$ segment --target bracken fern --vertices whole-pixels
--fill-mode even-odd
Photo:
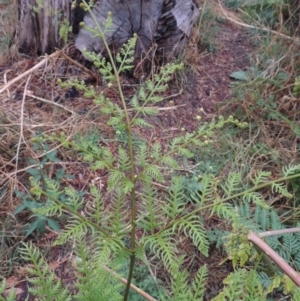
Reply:
[[[243,128],[248,125],[228,117],[201,124],[196,131],[175,138],[167,145],[162,146],[160,142],[150,143],[135,133],[134,129],[152,126],[142,117],[157,114],[157,109],[150,106],[163,100],[163,94],[171,77],[183,65],[169,64],[160,68],[160,72],[140,85],[131,98],[126,99],[121,83],[120,74],[129,70],[133,64],[133,52],[137,37],[133,36],[114,58],[107,46],[110,61],[97,54],[84,52],[98,69],[108,87],[112,87],[118,92],[121,105],[101,93],[97,94],[94,88],[80,81],[61,83],[62,86],[74,86],[100,106],[100,113],[108,120],[107,124],[118,134],[123,133],[125,138],[119,144],[113,155],[109,146],[98,144],[79,135],[68,139],[64,133],[43,136],[44,140],[59,142],[64,147],[79,153],[83,161],[87,162],[92,170],[105,171],[107,178],[107,187],[101,189],[91,184],[86,191],[92,196],[92,201],[82,197],[71,187],[62,188],[53,181],[46,180],[47,191],[41,187],[39,181],[31,178],[31,193],[37,198],[44,199],[44,206],[34,212],[47,216],[58,216],[65,212],[69,214],[68,221],[55,243],[59,245],[72,241],[75,245],[74,269],[77,277],[76,286],[78,291],[72,295],[77,300],[127,300],[137,258],[148,267],[147,254],[155,255],[162,263],[171,283],[169,293],[160,295],[161,300],[188,301],[203,300],[207,270],[205,266],[201,267],[192,281],[189,277],[189,272],[183,269],[183,259],[179,253],[178,242],[181,235],[190,238],[196,249],[207,257],[209,244],[203,218],[205,213],[216,214],[233,222],[233,234],[229,237],[227,247],[229,255],[235,264],[243,265],[252,254],[251,246],[239,235],[247,230],[236,207],[236,203],[240,202],[246,212],[251,203],[265,210],[269,208],[259,190],[271,185],[274,192],[290,195],[283,182],[298,176],[299,166],[285,168],[282,178],[275,180],[268,180],[268,173],[259,172],[246,188],[240,174],[232,172],[224,182],[212,175],[204,175],[199,180],[200,191],[185,195],[184,178],[172,171],[178,168],[182,159],[192,157],[191,145],[199,149],[212,145],[215,132],[229,124]],[[22,252],[25,259],[32,262],[34,266],[28,272],[35,278],[30,280],[36,286],[30,291],[41,300],[71,300],[70,293],[57,281],[36,248],[31,245],[25,245]],[[248,300],[264,300],[264,294],[256,272],[241,269],[228,277],[227,282],[235,284],[223,292],[223,296],[229,300],[238,300],[241,293],[249,294]],[[113,20],[110,14],[104,28],[90,29],[94,34],[103,37]],[[127,279],[125,291],[119,282],[118,277],[123,277]],[[287,238],[286,246],[290,251],[295,240]],[[129,273],[124,273],[124,267],[129,260]],[[160,188],[163,182],[167,183],[165,190]],[[244,249],[240,253],[236,251],[241,245]],[[164,174],[164,168],[168,168],[168,174]],[[86,8],[90,13],[90,7],[85,3]],[[186,206],[187,200],[191,202],[190,206]]]

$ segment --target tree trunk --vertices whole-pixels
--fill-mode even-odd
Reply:
[[[33,55],[34,53],[39,55],[53,52],[56,47],[60,48],[64,43],[62,39],[59,35],[59,29],[62,23],[65,20],[71,21],[71,4],[70,0],[19,0],[19,25],[17,30],[18,36],[18,43],[20,52]]]
[[[153,45],[156,49],[156,54],[164,58],[176,56],[182,51],[190,35],[191,29],[198,17],[199,11],[195,0],[103,0],[98,0],[92,12],[100,27],[103,28],[109,12],[112,13],[113,24],[111,29],[106,34],[106,41],[111,48],[118,50],[136,32],[139,38],[135,50],[135,58],[140,59],[144,58],[148,53]],[[105,52],[103,41],[99,38],[94,38],[94,34],[83,28],[79,32],[75,44],[79,51],[85,49],[92,52],[101,53]],[[93,17],[87,14],[84,19],[85,25],[92,28],[97,27]]]
[[[197,18],[199,13],[195,0],[98,0],[95,7],[92,9],[98,24],[103,27],[103,23],[107,18],[108,12],[111,12],[113,17],[113,26],[105,36],[111,49],[118,50],[136,32],[139,37],[135,52],[135,58],[143,58],[151,50],[153,45],[156,50],[155,54],[164,57],[172,57],[182,51],[190,34],[191,29]],[[31,55],[36,54],[40,55],[46,53],[50,54],[56,48],[61,48],[64,42],[59,33],[61,25],[67,22],[72,25],[72,32],[78,35],[75,42],[76,47],[81,51],[86,48],[87,50],[103,53],[104,47],[102,40],[99,38],[94,38],[90,32],[82,28],[79,31],[78,23],[84,19],[85,24],[95,28],[95,23],[92,17],[87,14],[84,16],[83,10],[79,7],[81,0],[76,0],[77,7],[71,12],[71,0],[19,0],[19,26],[17,31],[19,44],[19,51]]]

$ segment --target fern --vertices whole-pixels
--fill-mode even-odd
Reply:
[[[190,237],[197,248],[203,255],[208,256],[208,250],[209,246],[207,237],[205,229],[199,217],[193,216],[190,217],[185,219],[179,222],[175,223],[173,227],[175,231],[176,227],[180,233],[181,230],[185,233],[186,237]]]
[[[50,271],[49,267],[43,258],[39,250],[31,244],[23,244],[23,247],[20,251],[24,260],[29,261],[33,264],[33,267],[28,267],[28,271],[31,276],[30,282],[35,285],[31,288],[29,288],[29,292],[38,298],[38,300],[45,301],[55,301],[53,300],[61,301],[65,301],[72,300],[71,296],[67,289],[63,287],[61,281],[58,281],[54,272]]]
[[[103,264],[104,262],[108,263],[111,255],[111,249],[108,241],[100,246],[97,246],[97,241],[90,241],[89,248],[83,241],[77,240],[76,247],[77,252],[75,262],[77,281],[75,285],[78,289],[78,293],[75,297],[76,300],[89,300],[93,301],[100,300],[111,300],[110,297],[114,300],[122,300],[122,297],[120,293],[121,287],[116,278],[106,270]]]
[[[15,289],[11,289],[8,294],[6,298],[3,297],[3,295],[5,291],[7,282],[4,278],[0,284],[0,301],[15,301],[16,299],[16,293]]]
[[[160,229],[165,222],[165,214],[161,210],[161,206],[165,206],[159,200],[157,191],[151,186],[150,182],[144,182],[143,185],[141,200],[142,200],[138,218],[138,226],[142,228],[145,231],[153,235],[156,230]]]
[[[224,283],[226,286],[224,290],[216,297],[211,300],[214,301],[221,301],[225,300],[232,301],[241,300],[241,296],[243,301],[261,301],[266,300],[266,296],[263,290],[263,288],[259,280],[259,276],[254,270],[248,271],[244,269],[240,269],[235,272],[230,274],[224,281]]]
[[[197,272],[189,287],[185,286],[188,281],[188,272],[185,270],[181,270],[175,267],[173,268],[172,273],[171,284],[172,292],[172,296],[168,296],[168,297],[161,295],[160,300],[177,301],[175,300],[188,301],[202,301],[205,289],[206,280],[207,276],[207,270],[206,266],[202,266]],[[182,265],[183,257],[178,257],[179,266]]]
[[[100,54],[84,52],[85,56],[93,62],[105,82],[119,97],[119,101],[106,97],[105,92],[97,93],[93,87],[87,87],[83,82],[61,83],[62,86],[73,85],[100,106],[99,112],[116,138],[117,147],[112,150],[99,134],[68,137],[63,132],[59,135],[43,136],[41,142],[49,140],[77,152],[79,160],[87,161],[92,171],[105,171],[107,183],[100,188],[90,184],[85,195],[78,193],[72,187],[62,188],[57,181],[46,179],[42,184],[37,176],[31,183],[31,195],[46,202],[33,213],[48,216],[59,216],[67,212],[67,223],[58,236],[55,245],[64,244],[70,241],[75,244],[73,265],[76,273],[76,293],[72,293],[72,300],[128,300],[130,285],[134,276],[137,258],[149,266],[147,255],[160,259],[171,282],[167,295],[161,293],[161,300],[188,301],[203,300],[207,273],[206,267],[202,267],[192,280],[189,276],[190,271],[183,269],[184,257],[179,256],[178,240],[182,236],[187,237],[202,254],[208,257],[209,243],[202,216],[208,214],[227,219],[232,227],[231,233],[224,240],[228,256],[237,270],[225,280],[226,288],[215,300],[238,300],[245,295],[245,300],[265,300],[266,296],[258,272],[239,268],[258,258],[256,267],[261,268],[265,265],[245,237],[250,228],[266,230],[282,226],[279,218],[269,207],[261,193],[263,188],[271,185],[273,193],[279,193],[287,197],[291,196],[283,183],[297,176],[298,167],[291,166],[283,170],[283,178],[270,181],[270,172],[261,171],[245,186],[241,172],[231,172],[225,180],[206,173],[198,177],[192,189],[186,185],[189,178],[180,176],[174,170],[181,169],[183,159],[195,157],[194,150],[203,149],[214,142],[216,132],[227,125],[244,128],[246,124],[233,119],[220,117],[207,123],[202,123],[196,131],[175,138],[167,144],[161,145],[158,138],[155,143],[139,136],[139,130],[151,126],[143,117],[159,113],[156,104],[162,100],[174,73],[183,68],[182,64],[171,63],[161,67],[158,74],[133,88],[133,94],[125,96],[121,82],[120,73],[131,69],[134,61],[134,49],[138,38],[135,34],[122,48],[115,58],[104,40],[109,61]],[[33,262],[33,268],[29,269],[35,287],[31,291],[41,300],[71,300],[70,294],[55,277],[37,249],[25,245],[22,252],[24,259]],[[300,261],[297,250],[300,241],[298,236],[293,234],[285,238],[271,237],[274,249],[280,249],[282,256],[296,262]],[[92,28],[84,27],[96,36],[104,38],[114,23],[110,13],[107,21]],[[270,283],[270,287],[286,282],[286,287],[290,287],[288,282],[279,278]],[[125,290],[115,273],[128,279]],[[83,0],[86,10],[91,13],[91,7]],[[56,152],[49,154],[56,163]]]
[[[176,241],[171,230],[167,231],[165,231],[159,234],[154,235],[146,237],[142,239],[142,243],[147,247],[155,254],[158,256],[164,265],[167,270],[171,271],[171,269],[176,267],[178,258],[177,254]]]
[[[230,173],[227,180],[222,186],[223,189],[226,195],[226,196],[230,196],[237,192],[239,192],[241,189],[240,185],[241,183],[241,175],[236,173]]]
[[[180,177],[172,177],[172,182],[169,193],[170,196],[166,196],[166,200],[168,201],[164,207],[162,209],[165,213],[170,219],[173,219],[182,212],[183,212],[185,206],[184,200],[183,179]]]

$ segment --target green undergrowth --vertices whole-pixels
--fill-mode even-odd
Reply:
[[[49,228],[58,232],[54,246],[72,246],[72,270],[76,279],[72,288],[65,286],[48,265],[45,255],[32,242],[24,243],[19,250],[23,261],[28,263],[30,293],[40,300],[166,300],[183,301],[206,300],[209,292],[217,300],[299,300],[299,291],[289,278],[247,240],[247,234],[250,230],[256,233],[299,226],[300,168],[297,150],[299,146],[299,114],[292,102],[297,96],[299,83],[297,69],[289,64],[287,55],[275,65],[284,48],[276,49],[280,43],[272,40],[273,47],[264,48],[259,61],[254,60],[247,70],[237,70],[232,74],[234,95],[220,109],[220,115],[208,122],[200,121],[196,131],[162,142],[158,139],[150,141],[139,133],[153,127],[149,118],[160,113],[154,107],[162,101],[174,73],[183,68],[182,64],[171,63],[161,68],[157,74],[136,86],[131,97],[125,96],[120,75],[132,68],[135,44],[138,37],[134,35],[114,58],[109,50],[109,60],[92,53],[85,53],[99,71],[106,86],[118,96],[118,101],[103,92],[97,93],[94,87],[79,81],[58,82],[63,87],[76,87],[87,98],[93,99],[106,123],[106,128],[97,127],[69,136],[64,131],[41,133],[31,138],[32,148],[42,155],[29,162],[29,183],[26,192],[15,190],[22,204],[14,210],[17,217],[30,212],[25,235],[39,237]],[[266,242],[299,272],[300,266],[300,233],[290,233],[266,238]],[[234,270],[225,277],[223,289],[212,293],[208,288],[210,279],[214,277],[204,260],[216,249],[224,255],[219,266],[229,261]],[[66,156],[102,177],[102,186],[89,181],[81,191],[72,183],[72,178],[60,163]],[[103,39],[112,25],[113,17],[109,15],[106,23],[90,30]],[[190,254],[182,250],[182,242],[188,242],[190,248],[205,259],[188,265]],[[288,53],[294,54],[296,63],[297,51],[290,47]],[[5,280],[3,280],[0,295],[5,291]],[[6,300],[16,300],[13,292]],[[135,291],[130,284],[136,284],[140,289]],[[286,104],[281,101],[285,95]],[[119,278],[127,279],[125,284]]]

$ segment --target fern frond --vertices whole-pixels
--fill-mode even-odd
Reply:
[[[183,138],[181,135],[180,137],[176,137],[170,142],[169,146],[171,151],[175,151],[176,149],[180,144],[181,142],[182,144]]]
[[[124,239],[122,236],[118,237],[112,237],[103,239],[99,239],[100,233],[95,233],[92,238],[91,243],[95,246],[92,253],[91,261],[95,267],[102,266],[105,262],[105,265],[109,266],[112,268],[117,268],[112,265],[114,259],[120,256],[124,259],[123,263],[129,259],[130,253],[126,251],[124,244]]]
[[[73,188],[74,187],[69,186],[64,189],[65,198],[64,203],[71,208],[76,211],[81,209],[82,207],[84,202],[84,198],[78,194],[80,193]]]
[[[148,163],[148,158],[147,160],[148,154],[148,148],[146,143],[142,143],[138,145],[137,151],[135,156],[136,162],[140,167],[145,167]]]
[[[144,116],[151,115],[156,115],[160,112],[159,111],[157,108],[153,107],[139,107],[137,111],[139,114],[143,114]]]
[[[24,259],[31,262],[33,265],[33,267],[28,268],[28,272],[33,277],[30,277],[30,282],[35,285],[33,288],[29,288],[29,291],[39,299],[37,300],[48,300],[67,301],[72,300],[71,296],[66,288],[63,288],[61,281],[57,280],[56,276],[54,272],[50,271],[48,264],[46,263],[39,250],[31,244],[24,244],[20,251]]]
[[[143,118],[134,118],[132,121],[132,126],[145,127],[152,128],[153,126],[145,121]]]
[[[94,158],[91,154],[90,157],[91,155],[91,161],[94,161],[91,166],[91,170],[99,170],[106,169],[110,167],[107,161],[101,160],[94,160]],[[85,159],[86,161],[86,158]]]
[[[270,214],[269,210],[266,209],[262,207],[261,210],[259,220],[259,222],[258,222],[261,227],[264,231],[268,230],[270,227]]]
[[[143,238],[142,238],[141,242],[147,247],[149,247],[151,251],[159,257],[162,261],[166,269],[170,270],[177,265],[178,259],[178,257],[176,253],[177,249],[176,245],[176,241],[173,237],[173,233],[170,231],[164,231],[163,233],[155,234],[154,235]]]
[[[266,301],[266,294],[265,294],[258,275],[256,271],[252,270],[248,271],[245,269],[240,269],[231,274],[223,281],[226,286],[220,294],[216,297],[211,300],[214,301],[222,301],[226,300],[231,301],[239,300],[242,295],[244,301]]]
[[[9,292],[8,296],[5,297],[7,298],[2,297],[6,289],[6,286],[7,282],[5,278],[4,278],[0,284],[0,301],[15,301],[17,296],[16,294],[16,290],[13,288],[9,290]]]
[[[296,236],[292,233],[288,234],[283,235],[283,242],[282,246],[287,253],[291,255],[295,255],[298,254],[299,250],[299,243]]]
[[[85,213],[89,220],[97,225],[101,227],[102,226],[106,225],[107,221],[111,216],[114,212],[110,212],[108,208],[104,204],[104,200],[100,192],[101,188],[99,189],[94,185],[90,185],[89,188],[90,193],[93,201],[86,201],[85,206]]]
[[[211,214],[212,216],[215,212],[220,218],[230,219],[234,219],[236,217],[236,213],[235,210],[231,204],[225,203],[216,203],[212,208]]]
[[[111,197],[108,211],[111,213],[106,217],[104,215],[104,217],[107,222],[109,226],[110,231],[117,237],[121,238],[124,234],[124,230],[128,225],[128,220],[130,219],[128,211],[128,204],[126,201],[126,194],[122,187],[118,186],[114,190]]]
[[[172,296],[169,300],[175,301],[176,300],[192,301],[192,295],[191,290],[188,289],[188,284],[187,286],[188,278],[188,274],[186,270],[181,270],[180,267],[181,266],[183,261],[183,257],[179,257],[178,260],[178,265],[172,269],[171,274],[171,288]],[[164,300],[164,298],[161,299]]]
[[[151,154],[155,160],[158,160],[161,156],[162,152],[162,148],[160,143],[156,141],[152,146],[152,149]]]
[[[122,172],[123,172],[127,171],[130,167],[131,164],[129,160],[127,151],[123,148],[120,145],[118,149],[118,155],[117,153],[118,159],[117,163],[118,165],[118,170]]]
[[[278,250],[276,249],[281,248],[281,244],[278,239],[278,236],[269,236],[271,237],[267,237],[266,240],[267,244],[274,250]]]
[[[203,175],[200,181],[200,186],[201,188],[199,194],[198,192],[196,196],[195,197],[192,193],[191,197],[199,206],[203,206],[203,204],[208,203],[213,201],[214,195],[213,183],[214,181],[213,176],[209,174],[204,174],[206,175]]]
[[[109,170],[108,182],[108,186],[110,190],[111,189],[121,181],[125,176],[126,175],[122,172],[116,169],[114,170]]]
[[[251,179],[253,184],[255,185],[253,186],[258,186],[260,184],[267,182],[269,177],[270,177],[271,173],[272,172],[263,171],[259,171],[257,175],[256,174],[255,178],[249,178]]]
[[[273,208],[270,213],[270,219],[271,229],[273,230],[277,230],[282,229],[283,226],[276,211]]]
[[[295,174],[296,172],[300,172],[300,164],[296,165],[283,166],[282,170],[284,177],[285,177]]]
[[[149,176],[156,181],[164,183],[164,178],[160,171],[158,167],[153,165],[149,165],[145,167],[141,175],[143,175],[144,174]]]
[[[178,169],[179,167],[179,165],[177,161],[173,158],[169,156],[165,156],[160,160],[161,164],[163,164],[171,168]]]
[[[283,183],[272,183],[272,192],[275,193],[279,193],[286,197],[290,199],[291,198],[294,196],[290,193],[288,191],[286,187]]]
[[[193,296],[195,301],[198,300],[203,300],[204,295],[206,287],[207,278],[208,274],[207,266],[205,265],[198,270],[198,271],[194,279],[191,284],[191,287],[193,291]]]
[[[118,72],[120,73],[125,72],[132,69],[133,66],[135,46],[137,41],[137,36],[136,34],[126,42],[122,47],[117,55],[116,59],[119,64],[120,62],[120,67],[118,68]]]
[[[199,217],[195,216],[191,216],[188,218],[183,219],[178,222],[175,223],[173,227],[173,231],[176,231],[176,228],[179,232],[183,231],[187,237],[191,238],[194,244],[197,248],[203,255],[208,256],[208,252],[209,244],[208,240],[204,226]]]
[[[173,219],[180,214],[184,210],[185,206],[184,182],[182,177],[176,176],[172,178],[172,182],[169,191],[169,196],[166,196],[166,200],[168,201],[162,208],[163,212],[170,218]]]
[[[33,209],[33,212],[38,215],[51,216],[56,216],[58,217],[62,215],[63,208],[61,204],[58,204],[56,203],[52,200],[51,199],[47,199],[46,202],[43,207]]]
[[[81,239],[86,235],[89,229],[91,229],[91,226],[85,222],[86,221],[80,219],[76,216],[72,216],[71,220],[68,223],[65,227],[65,229],[59,233],[59,235],[57,239],[54,243],[54,245],[60,245],[66,243],[69,239],[73,238],[72,239],[76,238]]]
[[[263,198],[262,194],[258,192],[247,192],[247,193],[243,195],[243,201],[248,202],[252,202],[259,206],[263,207],[261,208],[269,209],[270,207],[265,201]]]
[[[178,147],[177,151],[178,155],[184,156],[184,157],[188,158],[192,158],[194,155],[191,151],[186,148],[180,147]]]
[[[140,209],[138,213],[138,226],[148,232],[152,234],[158,229],[165,223],[164,213],[161,210],[161,206],[164,206],[159,202],[159,198],[156,190],[152,186],[150,182],[145,182],[142,188],[142,191]]]
[[[241,178],[241,174],[235,173],[230,173],[225,183],[222,185],[221,186],[223,189],[227,197],[228,196],[234,195],[232,194],[235,193],[239,192],[242,188],[241,186],[240,188]]]
[[[121,300],[121,296],[119,292],[121,288],[120,283],[111,273],[104,269],[104,266],[110,266],[111,260],[111,256],[113,256],[113,247],[114,243],[111,241],[104,242],[104,245],[96,247],[98,238],[93,240],[88,247],[83,241],[79,240],[76,243],[76,258],[75,263],[77,282],[75,285],[78,289],[78,293],[75,297],[76,300],[84,300],[91,301],[102,300],[106,301],[113,300]],[[111,243],[112,248],[108,245]]]
[[[124,116],[113,116],[107,121],[107,125],[113,126],[117,126],[125,124],[124,123]]]

